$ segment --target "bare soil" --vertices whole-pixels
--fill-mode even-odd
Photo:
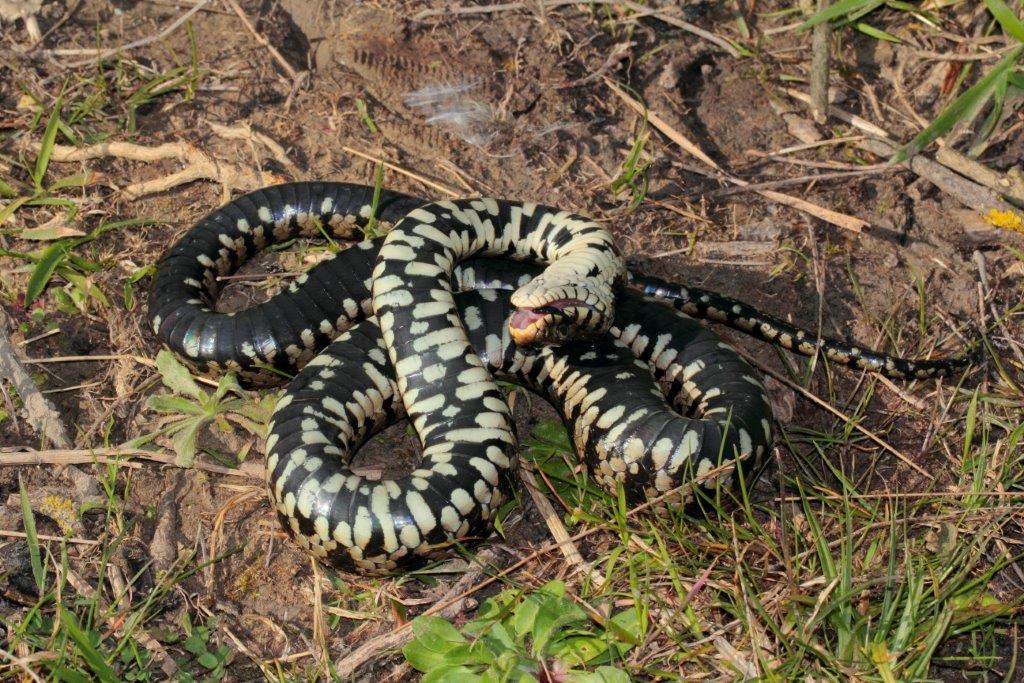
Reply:
[[[707,198],[727,186],[696,171],[701,165],[641,122],[601,80],[604,75],[627,85],[654,111],[734,175],[757,183],[820,171],[755,156],[797,144],[789,117],[806,115],[779,89],[778,74],[806,76],[806,35],[778,33],[752,58],[733,60],[705,40],[650,18],[627,22],[601,6],[460,16],[443,13],[416,22],[410,17],[441,2],[321,3],[242,1],[241,7],[295,71],[313,70],[299,85],[225,6],[214,2],[196,14],[191,25],[203,74],[192,97],[173,92],[137,110],[135,133],[117,132],[114,115],[94,127],[149,147],[184,139],[221,161],[297,179],[334,179],[372,183],[377,165],[344,148],[386,160],[458,193],[537,201],[597,217],[609,225],[635,269],[719,291],[829,336],[851,339],[906,355],[940,354],[959,353],[961,323],[977,318],[979,275],[971,253],[981,250],[997,308],[1014,304],[1024,290],[1024,272],[1006,249],[974,243],[954,217],[958,204],[902,167],[873,175],[785,186],[779,190],[872,224],[856,235],[748,192]],[[58,174],[100,169],[103,182],[83,189],[84,221],[148,218],[155,223],[110,233],[87,247],[107,267],[93,276],[113,308],[87,316],[57,312],[47,295],[42,325],[11,299],[4,300],[16,344],[57,324],[62,332],[23,347],[28,357],[125,354],[120,360],[30,366],[43,389],[80,388],[48,394],[81,448],[117,443],[152,429],[156,418],[144,401],[159,386],[154,370],[130,358],[154,358],[159,346],[143,320],[146,279],[135,288],[136,307],[126,312],[121,302],[124,283],[135,267],[150,263],[200,216],[223,202],[227,188],[198,181],[132,200],[118,188],[175,172],[179,162],[111,160],[60,165]],[[134,590],[144,594],[158,580],[149,549],[163,517],[177,519],[164,543],[173,555],[224,556],[167,597],[162,620],[174,624],[177,611],[194,602],[221,616],[254,657],[269,658],[313,649],[311,564],[282,533],[258,481],[146,464],[116,478],[125,538],[111,563],[125,577],[144,574]],[[84,0],[58,30],[60,46],[118,45],[156,32],[184,11],[177,3]],[[873,119],[872,96],[897,109],[880,122],[899,140],[917,130],[880,80],[897,59],[889,46],[848,31],[835,81],[842,106]],[[6,155],[26,155],[25,112],[18,105],[22,91],[58,92],[64,65],[82,59],[43,51],[15,55],[0,67],[0,149]],[[936,448],[919,452],[935,417],[879,387],[864,423],[939,477],[949,464]],[[18,477],[31,489],[71,486],[59,467],[0,468],[0,529],[19,530]],[[23,542],[0,538],[0,610],[18,609],[18,595],[33,593]],[[914,472],[888,456],[869,463],[852,448],[836,455],[859,478],[890,489],[912,490],[921,484]],[[410,106],[408,94],[441,85],[466,87],[444,106],[483,107],[464,128],[428,118],[445,112]],[[646,199],[629,211],[629,194],[611,189],[638,134],[650,137],[641,159],[650,163]],[[188,36],[180,30],[130,54],[140,64],[162,70],[188,59]],[[378,602],[410,602],[410,617],[431,589],[415,581],[385,585],[345,578],[349,595],[372,589]],[[818,370],[807,387],[843,409],[860,377]],[[265,146],[223,138],[208,124],[247,125],[279,143],[299,173],[290,172]],[[549,539],[526,499],[505,543],[521,550]],[[390,625],[352,620],[327,633],[331,651],[342,652]],[[833,145],[799,156],[812,162],[860,165],[884,161],[846,145]],[[932,72],[907,73],[907,96],[927,115],[939,93]],[[682,9],[687,20],[708,28],[733,21],[726,3],[697,2]],[[260,445],[211,430],[202,445],[227,457],[250,445],[249,460],[260,458]],[[786,372],[778,352],[730,331],[721,332],[762,365]],[[787,424],[831,430],[836,418],[799,399]],[[0,446],[39,446],[39,438],[26,423],[0,422]],[[414,442],[397,427],[372,446],[386,456],[414,457]],[[385,185],[433,199],[442,193],[404,174],[388,171]],[[24,291],[25,275],[4,264],[5,293]],[[77,544],[68,551],[75,566],[91,566],[93,548]],[[268,258],[261,269],[303,269],[309,261]],[[100,535],[102,515],[85,514],[80,537]],[[988,156],[1013,155],[1021,140],[1011,135]],[[778,493],[775,465],[762,478],[761,495]],[[40,533],[61,534],[58,524],[39,513]],[[779,404],[794,403],[790,388],[775,384]],[[253,294],[234,286],[234,307]],[[379,132],[371,131],[356,102],[362,102]],[[384,673],[398,660],[382,657],[376,670]],[[41,210],[24,218],[29,225],[47,220]],[[527,432],[538,414],[525,414],[520,428]],[[259,674],[243,664],[235,680]],[[780,467],[792,464],[782,448]]]

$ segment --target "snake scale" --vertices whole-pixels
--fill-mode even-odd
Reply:
[[[966,366],[966,359],[910,361],[814,336],[725,296],[627,272],[608,232],[588,219],[551,207],[483,198],[434,203],[387,190],[345,183],[299,182],[265,188],[237,198],[199,221],[161,258],[149,304],[150,322],[158,338],[202,373],[233,372],[250,385],[267,385],[299,370],[274,412],[267,441],[268,485],[281,521],[305,549],[334,566],[377,572],[409,566],[438,555],[454,543],[486,537],[498,507],[510,497],[517,442],[508,408],[492,372],[546,396],[566,418],[577,448],[598,482],[637,503],[656,495],[686,501],[698,487],[709,489],[734,479],[733,464],[754,469],[771,442],[771,408],[758,376],[729,346],[689,316],[712,319],[794,351],[893,376],[923,378],[948,374]],[[269,244],[326,233],[349,241],[372,219],[394,227],[385,238],[365,239],[317,265],[267,302],[234,314],[213,311],[219,280]],[[368,437],[407,414],[423,445],[423,461],[405,477],[372,481],[351,472],[351,456]]]

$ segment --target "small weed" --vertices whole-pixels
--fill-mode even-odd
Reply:
[[[16,212],[25,207],[59,207],[65,209],[65,222],[73,219],[78,211],[78,206],[73,200],[58,195],[64,190],[85,186],[90,180],[89,174],[78,174],[58,179],[48,184],[45,181],[58,131],[64,129],[60,116],[61,102],[59,98],[48,118],[38,153],[33,163],[20,164],[21,168],[31,182],[31,186],[17,186],[0,178],[0,199],[9,200],[0,210],[0,226],[4,225]],[[18,232],[18,236],[30,240],[51,240],[69,236],[69,229],[64,226],[44,226]]]
[[[170,436],[177,456],[176,462],[179,466],[191,467],[197,452],[197,439],[202,428],[212,422],[222,430],[229,431],[231,422],[252,434],[262,437],[276,398],[272,393],[255,402],[249,401],[234,375],[228,374],[221,378],[212,394],[197,385],[186,367],[177,360],[171,352],[162,349],[157,356],[157,367],[163,382],[173,393],[149,397],[149,406],[154,410],[169,416],[170,423],[157,431],[131,441],[135,448],[162,435]]]
[[[595,619],[566,595],[565,585],[559,581],[552,581],[533,591],[507,590],[483,603],[474,619],[466,623],[460,631],[443,619],[435,617],[419,617],[412,624],[416,639],[403,648],[403,654],[415,669],[425,674],[424,681],[518,681],[563,680],[583,683],[629,681],[628,674],[614,666],[630,649],[643,640],[644,625],[635,609],[625,609],[606,619]]]
[[[636,209],[645,198],[649,187],[648,171],[652,162],[644,159],[644,150],[649,138],[646,120],[643,120],[629,152],[623,164],[621,172],[611,183],[611,189],[613,193],[618,194],[624,189],[628,190],[630,198],[627,211],[631,212]]]
[[[227,646],[217,646],[212,643],[212,637],[217,625],[217,617],[212,617],[203,624],[193,624],[189,615],[185,613],[182,619],[183,639],[173,634],[168,634],[165,639],[169,644],[179,643],[190,656],[176,659],[182,670],[178,673],[180,681],[191,683],[199,681],[219,681],[225,678],[225,668],[233,661],[235,652]]]

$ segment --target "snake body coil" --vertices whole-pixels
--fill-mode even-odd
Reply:
[[[336,565],[378,571],[421,560],[460,539],[485,536],[497,507],[509,497],[516,442],[507,406],[489,371],[524,384],[549,398],[568,420],[577,446],[597,480],[611,489],[620,484],[633,503],[698,480],[708,487],[735,462],[754,466],[771,441],[771,411],[763,389],[750,367],[708,330],[666,306],[629,291],[615,292],[628,278],[639,290],[693,315],[710,318],[804,354],[820,353],[845,364],[898,377],[927,377],[951,373],[966,364],[961,360],[907,361],[830,340],[817,340],[803,331],[721,295],[626,272],[606,231],[584,218],[542,206],[485,199],[430,204],[402,194],[342,183],[292,183],[252,192],[211,213],[183,236],[161,259],[148,311],[156,336],[203,373],[237,372],[244,383],[268,384],[305,366],[277,407],[268,441],[268,483],[282,520],[305,548]],[[396,227],[385,239],[365,240],[317,265],[267,302],[233,315],[212,311],[219,280],[267,245],[325,232],[344,239],[354,238],[371,218]],[[403,402],[424,446],[423,464],[402,480],[370,482],[352,474],[347,463],[353,451],[371,434],[403,413]],[[526,264],[481,261],[461,266],[459,261],[475,254],[550,265],[542,275]],[[453,296],[452,276],[460,287],[519,287],[513,295],[488,290]],[[597,339],[536,348],[527,346],[582,338]],[[337,336],[324,355],[315,355]]]

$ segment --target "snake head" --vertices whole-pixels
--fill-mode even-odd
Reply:
[[[602,325],[603,316],[595,305],[579,299],[565,298],[552,301],[540,306],[530,307],[517,307],[509,318],[509,331],[514,342],[521,346],[560,344],[569,340],[580,339],[596,336],[606,330],[606,326]]]

